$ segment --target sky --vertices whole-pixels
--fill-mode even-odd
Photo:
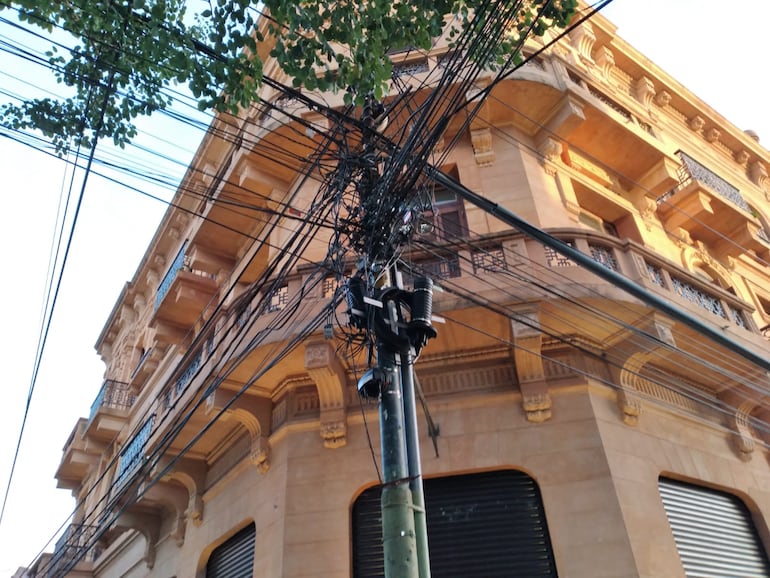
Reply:
[[[28,419],[0,531],[0,578],[12,575],[17,567],[29,565],[42,550],[54,548],[47,544],[71,513],[75,503],[69,491],[57,489],[54,475],[60,461],[62,448],[79,416],[86,416],[104,378],[104,367],[93,347],[123,286],[133,275],[165,208],[164,204],[92,174],[87,183],[40,370],[30,404]],[[770,21],[770,3],[765,0],[736,0],[726,12],[724,0],[616,0],[603,13],[619,27],[617,33],[741,129],[754,129],[765,147],[770,143],[766,64],[761,60],[770,47],[765,24]],[[3,398],[0,404],[0,493],[5,490],[32,378],[53,235],[56,225],[60,194],[69,188],[70,173],[63,162],[0,137],[0,162],[3,203],[0,213],[0,255],[3,271],[0,282],[0,303],[4,305],[0,350]],[[142,125],[144,143],[186,164],[201,134],[155,117]],[[13,76],[38,84],[44,81],[27,67],[0,53],[0,88],[8,86]],[[169,199],[173,191],[134,181],[141,190]],[[159,172],[181,176],[181,166],[152,160]],[[73,197],[78,198],[83,172],[73,178]],[[175,143],[187,143],[183,148],[158,140],[159,136]],[[10,31],[0,23],[0,39]]]

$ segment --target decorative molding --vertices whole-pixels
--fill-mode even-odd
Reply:
[[[665,90],[660,90],[662,91],[657,92],[654,99],[655,104],[662,108],[668,106],[672,98],[671,94]]]
[[[495,162],[496,158],[492,145],[492,133],[489,127],[470,129],[470,136],[475,158],[476,164],[480,166],[490,166]]]
[[[114,527],[123,530],[131,529],[140,533],[145,538],[145,550],[143,556],[143,560],[149,569],[153,568],[155,561],[157,545],[161,523],[159,515],[144,512],[132,511],[124,511],[116,520]]]
[[[633,95],[644,107],[649,109],[651,106],[656,93],[653,81],[649,77],[643,76],[637,79],[633,82],[632,89]]]
[[[592,54],[594,45],[596,38],[593,28],[587,21],[569,33],[570,43],[577,53],[581,61],[585,64],[593,64]]]
[[[241,396],[224,409],[232,398],[233,393],[217,389],[208,396],[205,408],[206,414],[221,413],[220,421],[225,422],[231,418],[240,423],[248,432],[250,443],[249,460],[258,470],[262,474],[266,474],[270,467],[270,443],[262,427],[262,423],[269,424],[271,415],[272,401],[268,398],[263,398],[245,395]]]
[[[748,394],[742,395],[733,388],[718,396],[722,402],[729,406],[728,424],[733,430],[730,447],[741,461],[747,462],[752,459],[756,445],[756,440],[750,424],[753,411],[759,407],[758,401],[748,398]],[[767,383],[761,385],[767,386]]]
[[[596,50],[594,59],[605,79],[608,80],[612,77],[612,73],[615,66],[615,59],[614,54],[611,49],[606,46],[599,46]]]
[[[538,150],[543,160],[543,166],[546,173],[552,176],[556,174],[556,168],[555,163],[560,160],[563,150],[563,144],[557,139],[547,136],[538,143]]]
[[[174,481],[182,485],[188,491],[187,503],[184,509],[184,515],[196,526],[201,526],[203,519],[203,511],[204,503],[202,498],[204,490],[207,471],[207,466],[204,461],[187,458],[178,458],[164,455],[157,462],[154,469],[153,476],[163,472],[162,481]]]
[[[166,509],[172,512],[175,518],[174,525],[169,534],[180,548],[184,543],[186,527],[186,521],[185,514],[189,500],[187,491],[184,487],[176,483],[159,481],[154,484],[142,492],[139,504],[140,506],[147,502],[160,504]]]
[[[266,474],[270,468],[271,445],[267,437],[263,436],[251,436],[250,442],[249,461],[257,469],[260,474]]]
[[[624,329],[615,334],[605,344],[606,350],[612,350],[617,361],[609,367],[614,381],[619,386],[617,400],[623,422],[631,427],[637,425],[642,411],[642,400],[639,394],[649,389],[646,379],[640,375],[646,363],[654,358],[659,359],[669,352],[663,345],[647,347],[639,343],[637,329],[658,338],[659,343],[676,346],[671,328],[672,322],[651,314],[632,324],[637,330]]]
[[[761,189],[766,190],[765,188],[768,183],[768,172],[764,164],[758,160],[754,160],[748,167],[748,174],[751,181]]]
[[[718,141],[721,135],[720,130],[714,127],[710,127],[710,128],[706,130],[704,136],[707,142],[714,143]]]
[[[735,159],[737,163],[743,166],[749,161],[750,155],[748,151],[744,149],[735,152]]]
[[[705,120],[700,115],[696,115],[689,119],[688,124],[689,128],[695,132],[700,132],[705,124]]]
[[[305,347],[305,369],[317,387],[320,413],[320,434],[325,448],[338,448],[346,445],[346,416],[345,407],[346,373],[337,353],[328,340],[308,343]]]
[[[539,311],[536,307],[531,309],[516,311],[516,318],[511,320],[514,346],[513,353],[516,372],[522,397],[522,404],[527,420],[534,423],[541,423],[551,418],[551,410],[552,404],[548,389],[542,355],[543,334],[540,328]]]

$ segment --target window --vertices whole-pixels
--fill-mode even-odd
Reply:
[[[619,237],[618,231],[614,223],[606,221],[595,215],[581,210],[578,217],[580,222],[598,231],[614,237]]]
[[[438,184],[434,184],[432,190],[432,215],[428,217],[428,222],[432,221],[433,236],[437,239],[450,241],[468,236],[468,227],[463,200],[457,194]],[[458,169],[454,166],[444,171],[455,180],[459,181]],[[426,216],[430,215],[429,211]]]
[[[531,578],[557,576],[555,565],[539,490],[534,480],[525,473],[513,470],[498,471],[428,479],[424,481],[432,577],[482,576],[486,578],[520,576]],[[384,576],[380,504],[381,487],[377,486],[363,492],[354,503],[352,513],[353,545],[353,577],[358,578],[378,578]]]
[[[735,496],[727,493],[666,478],[659,477],[659,490],[687,578],[753,578],[770,577],[767,555],[759,539],[750,513],[744,503]]]
[[[206,578],[252,578],[253,574],[256,531],[255,524],[251,523],[213,550],[206,565]]]

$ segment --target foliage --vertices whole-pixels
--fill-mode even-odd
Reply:
[[[482,0],[302,0],[293,3],[282,0],[210,0],[190,20],[186,0],[2,0],[0,9],[16,9],[21,20],[52,32],[61,27],[76,39],[76,47],[65,51],[54,46],[47,56],[59,82],[73,89],[72,97],[59,100],[47,98],[5,105],[0,109],[0,122],[15,129],[36,128],[52,139],[61,153],[68,145],[89,145],[95,134],[110,136],[121,147],[137,133],[132,120],[171,105],[166,88],[175,84],[187,84],[201,107],[234,113],[256,100],[264,62],[258,56],[270,54],[298,88],[346,91],[346,100],[360,100],[367,93],[382,97],[392,73],[388,50],[406,47],[429,49],[434,38],[441,34],[447,15],[455,14],[455,33],[468,24]],[[524,0],[512,39],[535,23],[533,33],[542,34],[548,25],[565,26],[574,11],[577,0]],[[540,10],[545,18],[535,20]]]

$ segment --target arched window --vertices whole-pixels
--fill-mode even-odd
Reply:
[[[557,576],[553,554],[539,490],[534,479],[521,471],[506,470],[428,479],[424,481],[432,578],[467,576],[501,577],[524,576],[529,578]],[[377,578],[384,575],[380,504],[381,487],[377,486],[364,491],[354,503],[352,514],[353,546],[353,578]]]
[[[659,477],[659,490],[687,578],[757,578],[770,577],[767,555],[759,538],[750,513],[745,504],[735,496],[727,493],[667,478]]]
[[[255,524],[251,523],[213,550],[206,565],[206,578],[253,578],[255,539],[256,535]]]

